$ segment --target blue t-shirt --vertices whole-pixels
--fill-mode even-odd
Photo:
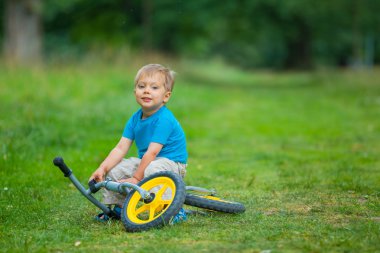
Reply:
[[[141,109],[134,113],[125,126],[122,136],[136,142],[140,160],[147,150],[150,143],[153,142],[162,144],[163,147],[157,157],[165,157],[175,162],[186,163],[187,161],[186,138],[183,130],[179,123],[171,112],[166,106],[162,106],[160,109],[148,118],[142,119],[142,111]]]

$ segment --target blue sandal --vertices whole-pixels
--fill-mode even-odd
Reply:
[[[114,214],[115,215],[108,215],[103,212],[98,214],[98,215],[94,217],[95,220],[101,222],[106,222],[112,219],[120,220],[121,214],[121,208],[117,206],[115,206],[112,210]]]
[[[170,225],[172,225],[183,222],[187,220],[187,214],[185,209],[183,208],[181,208],[179,212],[173,217],[172,218],[169,222]]]

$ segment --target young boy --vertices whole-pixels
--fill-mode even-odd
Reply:
[[[157,64],[150,64],[141,68],[136,75],[134,92],[137,103],[142,107],[134,113],[125,126],[122,136],[119,142],[95,171],[90,178],[90,180],[103,181],[106,175],[115,181],[137,184],[145,177],[160,171],[170,171],[179,174],[182,178],[186,175],[187,158],[186,141],[184,132],[180,125],[174,116],[165,105],[169,100],[171,96],[174,84],[174,72],[164,66]],[[107,205],[115,205],[114,210],[117,214],[120,214],[122,205],[126,197],[114,192],[105,190],[103,203]],[[138,149],[139,158],[133,158],[125,159],[124,157],[128,152],[134,140]],[[174,219],[175,221],[186,220],[186,214],[182,208],[179,213]],[[103,222],[110,218],[106,215],[102,213],[95,218]]]

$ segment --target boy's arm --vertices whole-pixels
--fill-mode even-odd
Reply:
[[[128,152],[133,142],[133,141],[127,138],[123,137],[122,137],[118,143],[112,150],[106,158],[101,164],[97,170],[93,173],[89,180],[95,179],[96,181],[100,181],[104,180],[104,178],[105,174],[120,162],[125,156]]]
[[[137,169],[132,178],[127,179],[122,181],[128,182],[136,184],[144,178],[144,174],[145,170],[150,163],[155,159],[161,150],[163,146],[162,144],[151,142],[149,145],[148,149],[145,153]]]

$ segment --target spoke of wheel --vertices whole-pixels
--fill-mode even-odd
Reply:
[[[155,211],[157,207],[156,205],[151,205],[150,207],[149,220],[153,220],[155,213]]]
[[[143,205],[136,210],[135,213],[136,211],[136,216],[140,214],[145,211],[149,210],[150,206],[149,204],[145,204]]]
[[[156,206],[156,210],[154,211],[159,212],[160,212],[166,208],[166,207],[170,205],[171,201],[167,200],[163,200],[155,202],[157,203]]]
[[[157,192],[156,196],[161,199],[163,194],[166,190],[168,187],[168,185],[166,184],[164,184],[161,189]]]
[[[159,203],[161,205],[166,205],[164,204],[169,205],[171,202],[171,200],[161,200],[156,203]]]

